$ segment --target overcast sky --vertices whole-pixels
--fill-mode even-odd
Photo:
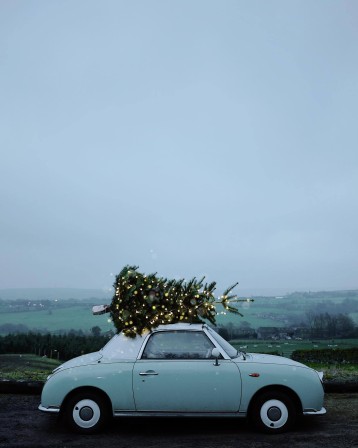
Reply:
[[[209,281],[217,280],[219,289],[239,280],[238,294],[261,290],[358,289],[358,124],[358,2],[346,0],[254,1],[165,0],[121,1],[9,1],[0,2],[0,288],[51,287],[112,288],[113,278],[125,264],[138,264],[142,271],[172,277],[206,276]]]

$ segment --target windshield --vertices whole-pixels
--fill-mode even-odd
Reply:
[[[145,338],[138,336],[134,338],[130,338],[120,333],[112,338],[100,352],[104,357],[110,360],[115,359],[136,359],[138,355],[140,349],[143,343]]]
[[[208,327],[211,336],[212,336],[231,358],[236,358],[238,355],[238,350],[235,348],[227,341],[217,333],[210,328]]]

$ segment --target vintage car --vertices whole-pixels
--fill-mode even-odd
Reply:
[[[285,431],[293,425],[299,415],[320,415],[326,412],[323,406],[324,394],[322,383],[322,374],[302,364],[280,356],[246,353],[237,350],[206,324],[172,324],[161,326],[141,336],[130,338],[121,333],[113,337],[103,349],[98,352],[81,356],[64,363],[53,371],[44,386],[39,410],[50,413],[62,413],[72,429],[82,433],[92,433],[98,431],[114,416],[167,416],[248,417],[259,430],[274,433]]]

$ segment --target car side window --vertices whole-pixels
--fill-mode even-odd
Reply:
[[[158,332],[153,334],[148,341],[142,355],[142,359],[210,359],[212,350],[215,347],[208,337],[203,332],[189,331],[170,331],[166,332]]]

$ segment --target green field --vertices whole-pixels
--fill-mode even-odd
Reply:
[[[218,314],[216,319],[218,325],[224,325],[230,323],[230,322],[236,326],[240,326],[240,324],[244,321],[248,322],[252,328],[267,327],[278,327],[278,328],[287,326],[287,318],[280,317],[282,313],[277,311],[277,310],[266,306],[258,302],[250,304],[250,307],[244,308],[239,309],[243,317],[230,313],[222,314]],[[300,311],[295,311],[289,315],[291,316],[294,314],[298,315]],[[263,315],[269,316],[273,317],[259,317]]]
[[[247,352],[256,353],[267,353],[278,352],[281,356],[290,357],[293,351],[298,350],[329,349],[328,348],[334,349],[336,348],[342,349],[358,347],[358,339],[338,339],[333,341],[331,340],[317,340],[313,341],[303,340],[298,341],[292,340],[287,341],[263,340],[254,340],[252,339],[248,340],[233,340],[229,342],[237,349]]]
[[[338,291],[323,293],[297,293],[282,297],[255,297],[253,302],[244,302],[238,304],[239,311],[243,314],[243,317],[231,313],[223,314],[224,310],[221,306],[217,307],[218,314],[216,320],[218,325],[226,325],[231,323],[239,328],[243,322],[247,322],[251,328],[256,329],[260,327],[287,327],[293,325],[297,325],[306,320],[306,314],[308,310],[315,313],[328,312],[332,314],[337,313],[346,313],[358,324],[358,291]],[[47,309],[37,310],[30,305],[28,310],[14,311],[11,306],[15,301],[0,300],[0,327],[5,324],[20,325],[25,325],[32,331],[36,331],[56,333],[62,330],[67,332],[72,329],[77,331],[81,330],[87,334],[93,326],[99,326],[103,333],[114,329],[113,323],[108,322],[109,315],[93,316],[91,310],[92,305],[87,299],[86,303],[79,300],[60,300],[47,300]],[[350,310],[346,309],[347,300],[351,301]],[[7,332],[0,329],[0,335]],[[37,300],[37,305],[41,304],[41,300]]]
[[[77,304],[69,304],[69,306],[51,310],[50,314],[48,310],[13,312],[0,312],[0,324],[12,324],[16,325],[21,324],[25,325],[32,330],[38,330],[42,332],[57,332],[61,330],[68,331],[72,329],[87,332],[94,326],[99,326],[103,332],[114,330],[113,324],[108,322],[109,314],[96,316],[92,314],[91,307]],[[282,327],[286,325],[286,321],[277,319],[257,317],[257,314],[278,314],[276,309],[268,307],[259,302],[250,304],[250,308],[239,308],[244,317],[232,314],[223,315],[218,313],[217,320],[217,324],[226,324],[230,322],[239,326],[242,321],[248,321],[252,328],[263,326]],[[299,313],[299,311],[294,311],[294,313]],[[222,311],[221,307],[218,311]]]
[[[258,297],[254,298],[254,302],[248,303],[244,302],[239,304],[239,310],[243,315],[243,317],[230,313],[217,315],[217,324],[224,325],[230,322],[236,326],[240,326],[243,321],[247,321],[252,328],[267,327],[275,327],[279,328],[302,322],[306,319],[306,314],[308,310],[314,308],[316,313],[325,312],[320,306],[323,301],[327,306],[337,307],[336,312],[347,313],[358,325],[358,312],[347,312],[343,306],[339,309],[339,305],[343,303],[348,298],[358,303],[358,296],[351,298],[343,293],[335,295],[327,293],[327,297],[318,295],[312,297],[308,294],[297,294],[297,298],[294,294],[287,297],[281,297],[277,298],[271,297]],[[223,312],[222,308],[217,311]],[[332,313],[332,309],[327,311]]]
[[[68,331],[72,329],[76,330],[81,330],[88,333],[92,327],[99,326],[103,332],[113,330],[113,324],[108,321],[110,315],[104,315],[94,316],[90,307],[81,305],[70,305],[72,306],[51,310],[51,313],[45,310],[37,311],[12,312],[0,313],[0,324],[8,323],[17,325],[20,324],[26,325],[31,330],[38,330],[42,332],[57,332],[61,330]]]
[[[32,330],[38,330],[42,332],[57,332],[61,330],[69,331],[71,329],[89,332],[92,327],[99,326],[103,332],[114,330],[113,324],[108,321],[110,315],[104,315],[94,316],[91,311],[90,307],[86,307],[79,305],[70,305],[72,306],[51,310],[51,314],[47,311],[43,310],[39,311],[6,312],[0,313],[0,324],[12,324],[16,325],[21,324],[25,325]],[[217,317],[217,325],[224,325],[230,322],[239,327],[244,320],[248,322],[252,328],[265,327],[283,327],[287,325],[286,321],[270,318],[257,317],[257,314],[264,314],[275,313],[275,310],[258,305],[254,305],[249,309],[245,309],[241,310],[244,317],[232,314],[223,315],[219,314]]]
[[[5,379],[20,380],[20,379],[44,381],[46,378],[61,362],[56,360],[29,354],[2,354],[0,357],[0,378]]]

